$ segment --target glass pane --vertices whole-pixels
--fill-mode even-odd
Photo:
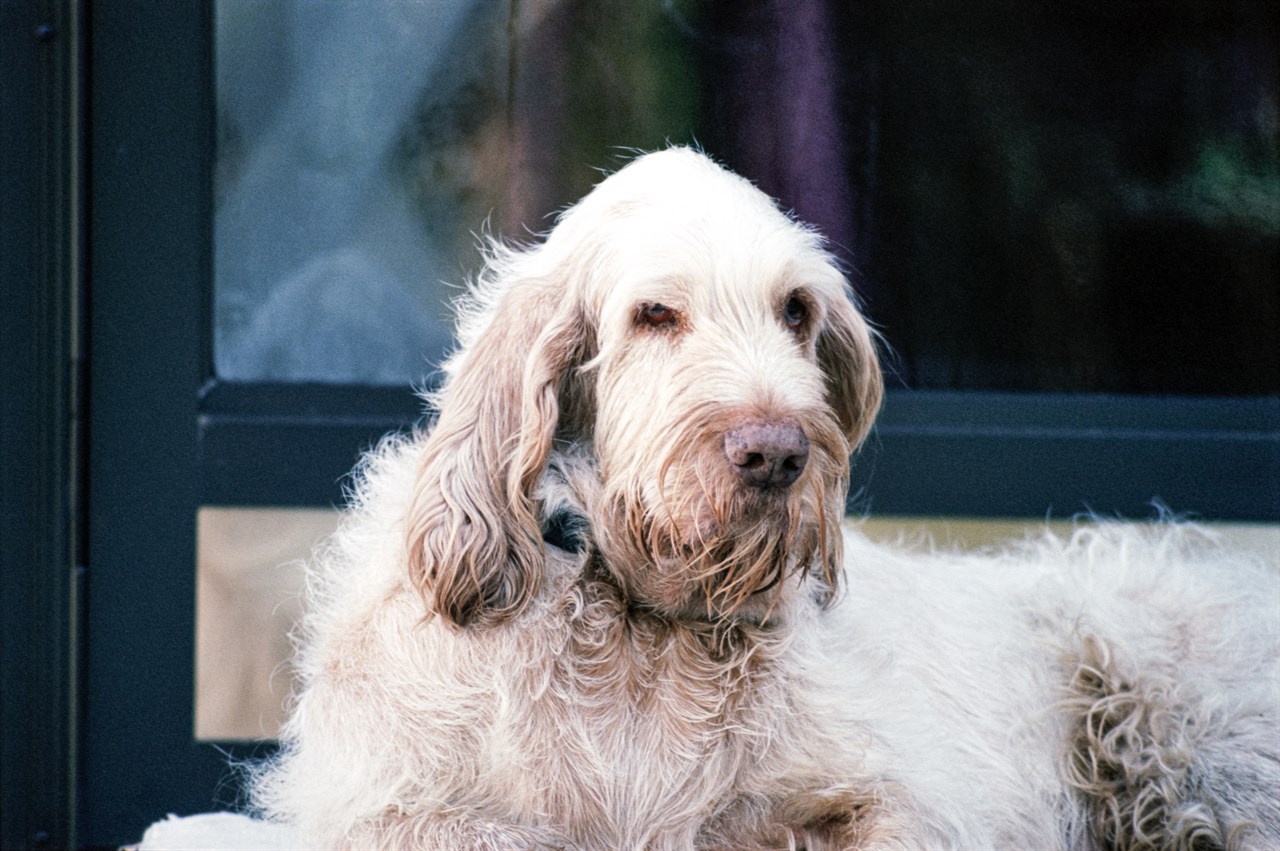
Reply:
[[[201,740],[231,741],[273,738],[285,717],[285,702],[294,685],[289,634],[302,611],[303,563],[317,544],[336,529],[338,512],[331,510],[208,508],[200,509],[197,520],[196,689],[195,736]]]
[[[236,381],[312,381],[381,384],[421,383],[447,347],[451,325],[447,304],[476,262],[476,232],[485,229],[519,239],[548,226],[547,215],[587,191],[598,176],[595,167],[619,163],[620,145],[652,147],[690,139],[690,75],[669,20],[662,26],[660,4],[503,3],[486,0],[220,0],[215,5],[218,124],[214,236],[214,356],[217,375]]]
[[[302,611],[303,561],[336,526],[339,514],[331,509],[203,508],[199,514],[197,637],[196,738],[207,741],[274,739],[286,715],[287,700],[294,685],[289,634]],[[1045,524],[1020,520],[876,517],[854,521],[871,539],[914,547],[936,546],[944,549],[979,550],[1039,533]],[[1211,527],[1232,544],[1272,556],[1280,552],[1280,525],[1218,524]],[[1069,532],[1069,522],[1048,524],[1059,533]]]
[[[230,379],[405,383],[424,380],[448,342],[447,300],[474,265],[476,229],[519,240],[550,225],[548,214],[575,200],[631,150],[694,140],[829,235],[892,350],[887,367],[901,383],[920,388],[1249,395],[1280,394],[1280,4],[1235,0],[1078,0],[1074,2],[773,0],[751,4],[729,0],[544,0],[535,4],[478,0],[218,0],[216,7],[219,129],[215,225],[215,363],[219,375]]]
[[[852,3],[851,26],[875,40],[871,62],[850,50],[846,66],[875,80],[875,238],[867,254],[873,312],[900,356],[896,366],[911,387],[1243,395],[1280,393],[1280,63],[1280,4],[1197,0],[950,4],[910,0],[902,3]]]

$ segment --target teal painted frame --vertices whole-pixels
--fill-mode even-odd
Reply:
[[[0,848],[63,848],[75,842],[78,740],[80,567],[83,563],[82,469],[84,416],[81,367],[85,248],[83,240],[83,19],[78,2],[0,3],[0,267]]]

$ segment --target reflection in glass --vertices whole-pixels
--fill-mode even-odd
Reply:
[[[688,142],[692,82],[675,24],[660,4],[503,3],[480,0],[277,0],[220,0],[215,4],[218,123],[214,236],[214,357],[217,376],[234,381],[312,381],[375,384],[417,384],[429,375],[450,339],[449,300],[476,265],[477,230],[519,239],[548,227],[547,215],[590,189],[599,167],[619,164],[623,146],[655,148],[667,142]]]
[[[216,5],[218,124],[215,229],[215,366],[223,379],[405,384],[426,380],[448,340],[448,288],[474,270],[476,229],[518,240],[548,227],[547,214],[575,200],[631,150],[695,140],[826,234],[891,348],[891,381],[928,389],[1266,396],[1280,392],[1280,131],[1280,4],[1235,0],[1081,0],[1050,3],[794,0],[742,3],[735,0],[508,0],[220,0]]]
[[[223,2],[217,4],[219,132],[215,241],[217,373],[232,380],[320,380],[382,383],[407,382],[422,375],[425,354],[443,348],[449,333],[439,317],[440,233],[421,217],[395,167],[403,129],[420,97],[444,74],[443,61],[469,10],[466,0],[443,0],[428,5],[399,3]]]
[[[286,701],[294,685],[289,635],[302,611],[303,563],[317,544],[335,529],[338,517],[333,510],[201,508],[197,522],[196,671],[195,738],[222,741],[274,738],[285,717]]]

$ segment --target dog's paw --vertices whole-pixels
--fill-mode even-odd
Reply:
[[[744,799],[724,812],[714,821],[704,826],[696,844],[698,851],[843,851],[847,849],[899,849],[905,847],[929,847],[924,843],[903,842],[909,836],[902,810],[894,806],[893,795],[898,787],[882,783],[865,788],[840,785],[794,790],[777,798],[761,799]]]
[[[799,793],[781,803],[777,813],[780,824],[789,836],[789,847],[802,848],[806,851],[841,851],[845,849],[896,848],[910,831],[902,809],[894,806],[895,797],[891,788],[884,786],[861,788],[846,786],[834,786]]]

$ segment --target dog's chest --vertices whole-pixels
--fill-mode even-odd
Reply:
[[[613,618],[579,619],[547,673],[546,687],[530,707],[532,729],[557,730],[557,737],[530,742],[525,769],[542,780],[532,785],[537,799],[528,802],[560,824],[600,825],[600,835],[582,838],[615,845],[682,845],[693,841],[690,831],[725,804],[742,784],[742,776],[760,760],[778,720],[769,716],[779,707],[776,660],[740,631],[681,627],[655,618],[628,617],[616,611]]]

